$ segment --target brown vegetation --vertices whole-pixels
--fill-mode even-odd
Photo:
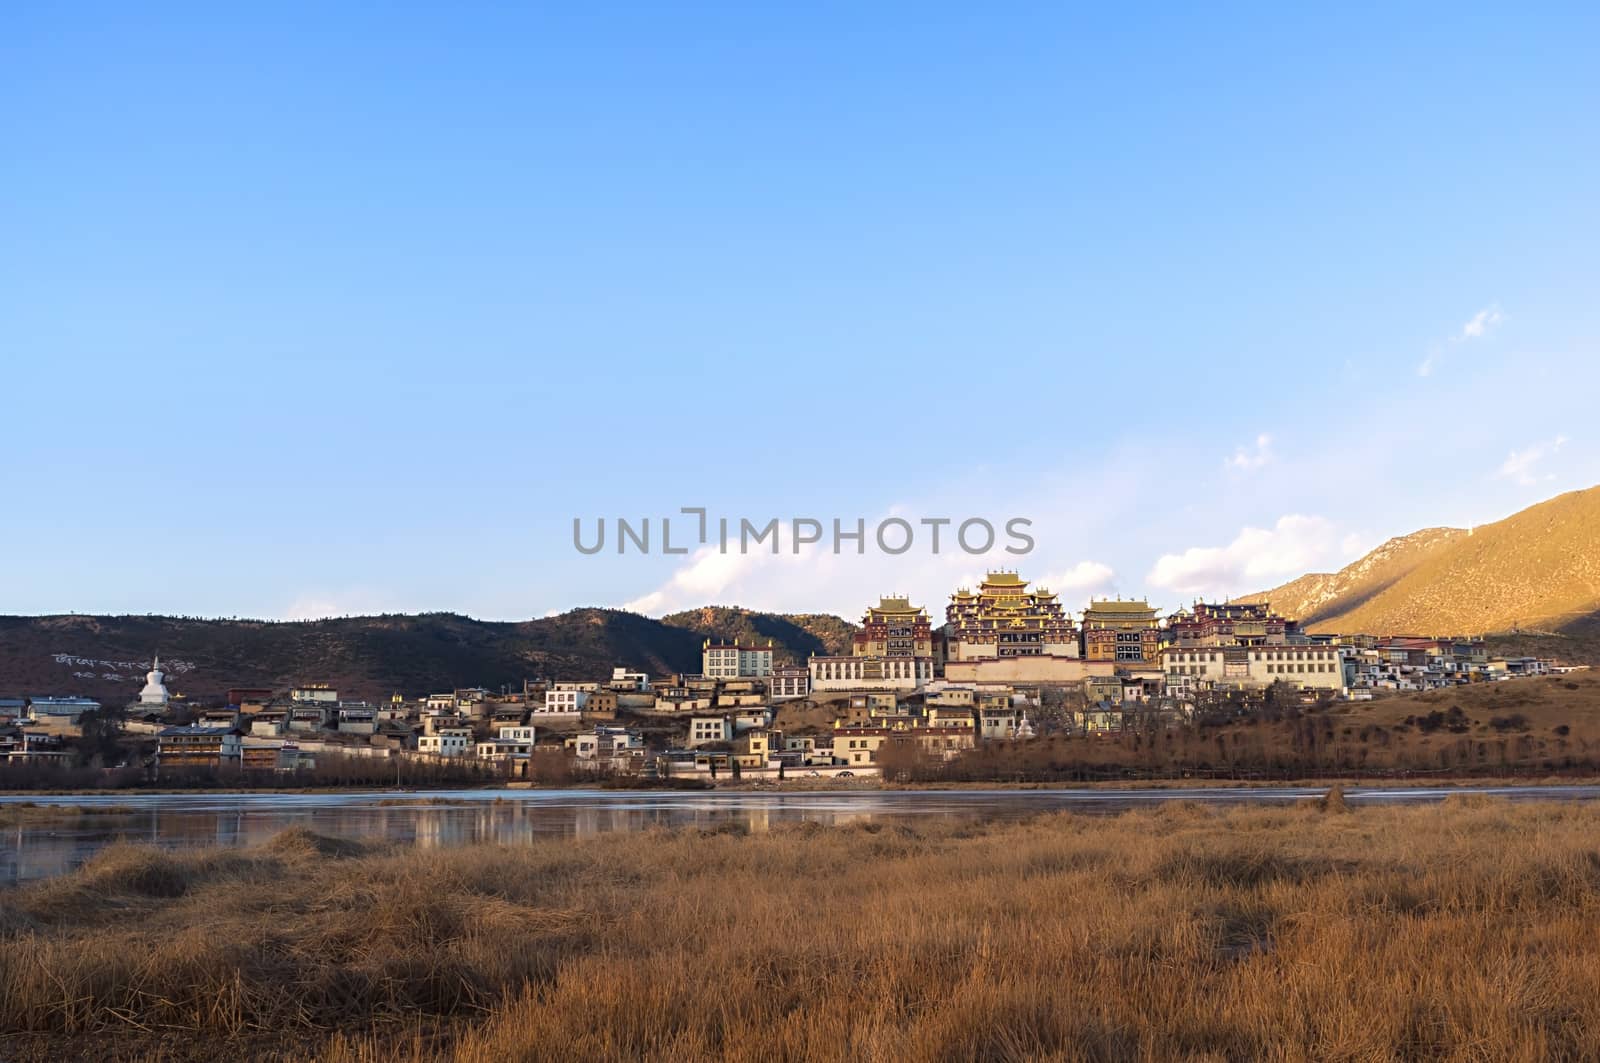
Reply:
[[[1078,783],[1159,779],[1206,778],[1236,781],[1330,779],[1399,779],[1415,777],[1586,778],[1600,775],[1600,674],[1582,672],[1558,677],[1481,684],[1367,702],[1324,701],[1307,704],[1291,693],[1246,703],[1224,700],[1200,707],[1194,726],[1172,727],[1130,708],[1124,732],[1108,735],[1055,734],[1030,742],[988,742],[950,762],[923,758],[912,747],[879,749],[877,760],[886,781],[907,783],[1022,782]]]
[[[1600,486],[1559,495],[1497,522],[1471,529],[1429,529],[1390,541],[1336,574],[1313,574],[1250,598],[1271,601],[1281,611],[1304,621],[1312,631],[1430,634],[1466,634],[1528,630],[1559,632],[1591,630],[1600,614]]]
[[[500,784],[504,781],[496,771],[472,758],[461,758],[456,763],[407,758],[403,761],[319,753],[314,766],[291,771],[242,771],[238,767],[200,768],[166,768],[155,774],[143,767],[102,770],[89,767],[77,768],[23,761],[0,765],[0,791],[34,792],[53,791],[158,789],[163,791],[193,789],[261,790],[339,788],[383,788],[396,786],[397,780],[407,788],[475,787]]]
[[[492,622],[444,613],[375,616],[283,622],[143,616],[0,616],[0,671],[17,690],[69,690],[121,705],[136,692],[143,677],[123,671],[117,679],[78,678],[54,656],[66,652],[113,660],[147,660],[153,646],[161,647],[164,658],[192,663],[195,669],[168,677],[172,689],[193,699],[215,701],[230,686],[265,686],[281,690],[312,679],[332,684],[343,696],[383,699],[398,690],[412,697],[472,685],[519,690],[524,679],[542,676],[604,676],[619,664],[657,674],[699,670],[703,638],[773,640],[782,659],[804,661],[809,653],[836,652],[848,645],[853,626],[834,616],[765,614],[736,609],[698,610],[657,620],[619,610],[587,608],[518,623]]]
[[[1578,805],[1521,805],[1467,797],[1434,806],[1324,814],[1318,806],[1220,811],[1179,803],[1116,817],[1052,815],[1013,825],[791,826],[765,834],[691,831],[544,841],[520,848],[378,851],[293,830],[260,850],[175,853],[128,847],[108,849],[72,875],[0,896],[0,1025],[9,1058],[319,1058],[347,1063],[435,1058],[477,1061],[658,1058],[935,1060],[1052,1058],[1521,1059],[1592,1056],[1600,1023],[1600,809]]]
[[[47,804],[41,805],[30,801],[14,802],[0,802],[0,827],[13,827],[47,822],[68,821],[84,816],[117,815],[127,815],[138,811],[132,807],[120,805],[90,806]]]

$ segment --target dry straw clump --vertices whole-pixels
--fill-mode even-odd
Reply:
[[[371,849],[297,832],[257,851],[173,853],[111,849],[69,877],[3,894],[0,918],[0,1026],[10,1059],[318,1058],[349,1063],[407,1060],[734,1059],[1517,1059],[1592,1057],[1600,1046],[1600,809],[1479,800],[1322,816],[1315,807],[1229,810],[1177,805],[1108,817],[1053,815],[1006,825],[791,827],[766,833],[664,832],[446,850]]]

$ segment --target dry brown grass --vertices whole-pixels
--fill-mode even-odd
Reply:
[[[130,815],[139,811],[133,807],[120,805],[82,806],[78,805],[42,804],[31,801],[0,802],[0,828],[70,820],[85,816]]]
[[[790,826],[764,834],[683,831],[449,850],[367,851],[297,831],[260,850],[172,854],[133,848],[110,849],[73,875],[0,896],[0,1025],[10,1058],[316,1058],[347,1063],[407,1060],[732,1059],[1501,1059],[1594,1058],[1600,1046],[1600,807],[1455,798],[1434,807],[1336,809],[1332,796],[1294,808],[1221,811],[1181,802],[1116,817],[1051,815],[1014,825]]]
[[[1585,670],[1564,675],[1457,686],[1434,691],[1385,696],[1370,702],[1353,702],[1340,705],[1343,715],[1375,723],[1390,724],[1457,706],[1477,725],[1519,714],[1526,717],[1529,728],[1544,732],[1557,725],[1568,724],[1574,736],[1600,740],[1600,672]]]

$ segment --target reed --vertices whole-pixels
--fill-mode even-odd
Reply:
[[[0,1027],[12,1059],[316,1058],[347,1063],[406,1060],[729,1059],[1543,1059],[1593,1056],[1600,1011],[1600,808],[1463,798],[1424,808],[1346,807],[1337,794],[1293,808],[1222,810],[1179,802],[1113,817],[1053,814],[1014,824],[788,825],[765,832],[689,830],[444,850],[373,848],[292,831],[259,850],[173,853],[130,847],[108,849],[74,874],[0,895]]]

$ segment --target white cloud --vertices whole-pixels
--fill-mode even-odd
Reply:
[[[1239,446],[1226,463],[1227,467],[1238,471],[1247,472],[1258,470],[1271,462],[1275,458],[1272,449],[1272,435],[1265,433],[1257,435],[1252,446]]]
[[[1542,460],[1559,452],[1568,440],[1565,436],[1558,436],[1552,439],[1532,444],[1522,449],[1510,452],[1495,474],[1497,478],[1510,479],[1523,486],[1530,486],[1542,480],[1555,479],[1553,474],[1538,475],[1537,467]]]
[[[1351,539],[1340,537],[1331,522],[1319,516],[1292,514],[1281,517],[1271,529],[1246,527],[1226,546],[1198,546],[1160,557],[1146,579],[1150,585],[1184,594],[1219,595],[1246,593],[1268,589],[1276,583],[1322,568],[1342,558]]]
[[[1040,585],[1058,594],[1084,594],[1106,590],[1111,586],[1115,573],[1109,565],[1093,561],[1081,561],[1069,568],[1045,575],[1036,582]]]
[[[705,546],[696,551],[689,560],[678,568],[666,583],[649,592],[622,605],[622,609],[648,615],[654,615],[705,604],[734,604],[721,596],[737,584],[741,576],[763,562],[781,562],[786,555],[722,553],[714,546]]]
[[[1483,338],[1506,319],[1498,304],[1493,303],[1476,313],[1461,326],[1458,332],[1449,339],[1449,344],[1459,344]],[[1417,375],[1421,377],[1430,377],[1444,355],[1443,345],[1435,344],[1417,367]]]
[[[1491,330],[1503,321],[1504,317],[1497,304],[1492,304],[1478,312],[1462,326],[1458,339],[1462,341],[1484,337]]]

